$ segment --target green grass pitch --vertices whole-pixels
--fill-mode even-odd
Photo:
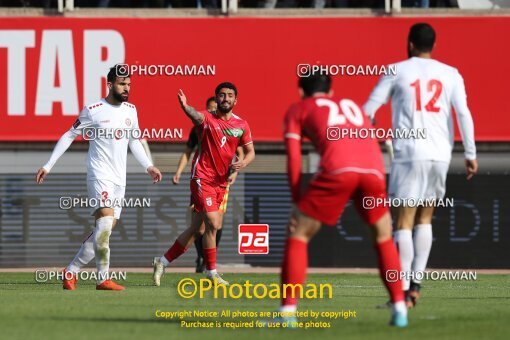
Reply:
[[[384,302],[388,299],[378,276],[369,274],[349,274],[309,275],[309,283],[330,283],[333,287],[333,299],[307,300],[300,303],[300,310],[329,311],[356,310],[356,318],[331,320],[331,329],[234,329],[216,328],[211,330],[182,328],[179,320],[158,319],[155,315],[155,311],[207,310],[211,311],[232,310],[264,312],[277,310],[279,300],[231,299],[215,299],[208,293],[204,299],[184,299],[177,295],[177,285],[179,280],[185,277],[202,278],[196,274],[167,273],[163,278],[161,287],[151,286],[151,273],[128,273],[124,292],[96,291],[94,281],[80,282],[76,291],[63,291],[59,282],[39,284],[35,282],[33,273],[0,273],[0,338],[5,339],[229,339],[316,339],[510,339],[510,275],[478,275],[477,281],[425,281],[422,297],[417,307],[409,312],[409,328],[397,329],[387,326],[389,319],[389,311],[374,308]],[[224,278],[233,283],[243,283],[247,280],[254,284],[259,283],[269,284],[280,282],[276,274],[225,274]],[[193,316],[190,320],[205,320]],[[212,321],[230,320],[218,318]]]

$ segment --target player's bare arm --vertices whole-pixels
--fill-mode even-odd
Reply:
[[[180,178],[190,158],[191,154],[193,151],[191,148],[187,147],[186,148],[182,155],[181,156],[179,161],[177,170],[175,174],[172,179],[172,184],[176,185],[180,183]]]
[[[254,148],[253,143],[249,143],[249,144],[243,146],[244,156],[244,158],[235,162],[236,163],[232,163],[231,168],[234,171],[238,171],[243,168],[249,165],[255,158],[255,152]]]
[[[228,180],[228,181],[230,184],[234,184],[236,180],[237,176],[239,172],[238,171],[234,171],[229,175]],[[240,160],[244,159],[244,152],[242,147],[238,147],[236,151],[236,155],[238,160]]]
[[[183,110],[186,114],[192,121],[194,125],[199,125],[203,123],[204,118],[203,114],[197,111],[191,106],[187,104],[187,99],[182,89],[180,89],[178,95],[179,102]]]

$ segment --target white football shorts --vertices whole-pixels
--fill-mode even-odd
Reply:
[[[114,218],[119,219],[121,214],[122,208],[122,202],[124,198],[125,192],[125,186],[121,186],[107,180],[91,180],[87,181],[88,197],[91,202],[95,202],[98,204],[95,206],[91,206],[91,215],[94,215],[95,211],[100,208],[106,207],[110,207],[114,209]]]
[[[389,198],[415,199],[441,199],[444,197],[446,188],[446,178],[449,166],[449,162],[425,160],[424,161],[394,162],[391,166],[389,184]]]

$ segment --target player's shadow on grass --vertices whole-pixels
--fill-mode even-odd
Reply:
[[[65,321],[71,321],[82,322],[86,321],[95,322],[116,322],[139,323],[169,323],[180,324],[181,320],[165,319],[152,318],[150,319],[130,318],[114,317],[108,318],[110,317],[101,317],[103,318],[95,317],[90,317],[86,318],[82,317],[49,317],[51,318],[44,318],[48,320]],[[38,317],[37,320],[44,319],[39,317]],[[194,321],[193,319],[188,321]]]

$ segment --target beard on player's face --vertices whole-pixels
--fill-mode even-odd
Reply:
[[[226,113],[230,112],[233,108],[235,104],[235,99],[222,99],[224,100],[220,100],[218,105],[217,107],[217,111],[219,111],[221,113]]]
[[[113,87],[112,90],[112,94],[115,99],[120,102],[124,102],[128,101],[129,93],[127,90],[121,90],[120,92],[118,91]]]

